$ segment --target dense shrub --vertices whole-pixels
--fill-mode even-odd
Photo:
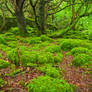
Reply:
[[[75,47],[76,47],[80,46],[80,42],[76,40],[70,39],[69,40],[65,39],[66,40],[62,40],[60,44],[61,48],[62,49],[66,51],[68,51]]]
[[[92,31],[90,30],[89,32],[88,39],[91,40],[92,40]]]
[[[53,39],[50,38],[45,35],[41,35],[40,39],[41,37],[41,41],[46,41],[53,42]]]
[[[42,47],[45,47],[49,45],[49,43],[50,42],[47,41],[43,42],[40,44],[39,45],[40,49]]]
[[[7,55],[9,51],[11,51],[12,48],[5,45],[1,45],[2,49],[1,47],[2,52],[3,50]]]
[[[10,32],[8,32],[4,34],[5,40],[8,41],[16,41],[17,39],[16,40],[16,35]]]
[[[19,37],[18,39],[22,42],[24,43],[28,43],[29,44],[32,38],[30,37],[22,38],[24,37]]]
[[[60,76],[60,75],[59,71],[55,69],[55,68],[50,65],[45,64],[47,65],[40,67],[38,67],[38,70],[51,77],[55,78],[59,78]]]
[[[16,41],[12,41],[8,42],[8,44],[9,47],[16,48],[18,46],[18,42]]]
[[[22,57],[21,55],[22,61],[23,66],[28,66],[29,63],[36,63],[37,59],[37,52],[32,52],[34,51],[30,52],[27,51],[23,52]]]
[[[36,79],[35,77],[28,85],[28,92],[74,92],[72,88],[65,80],[61,79],[55,79],[48,76],[41,76]]]
[[[54,58],[52,54],[53,53],[47,52],[43,52],[39,54],[38,57],[38,63],[42,64],[47,63],[54,63]]]
[[[5,68],[6,68],[11,64],[9,62],[2,59],[0,59],[0,69]]]
[[[54,62],[59,63],[61,62],[63,57],[62,53],[56,53],[56,55],[54,57]]]
[[[38,55],[37,53],[39,52],[35,51],[28,51],[28,49],[24,46],[20,46],[19,50],[18,52],[18,48],[12,49],[12,50],[7,52],[7,56],[15,65],[19,65],[20,59],[22,62],[23,66],[27,66],[28,63],[36,63]]]
[[[77,54],[79,55],[75,56],[72,62],[73,65],[76,66],[80,66],[90,62],[92,58],[91,57],[91,56],[84,54]]]
[[[36,68],[38,65],[39,64],[32,63],[30,62],[25,65],[23,66],[30,67],[32,69]]]
[[[89,41],[77,39],[59,39],[58,42],[60,44],[61,48],[62,49],[66,51],[68,51],[76,47],[84,47],[90,49],[92,48],[92,43],[89,42]]]
[[[6,44],[6,41],[4,37],[2,36],[0,36],[0,44]]]
[[[32,44],[37,44],[42,42],[40,37],[34,37],[32,38],[31,38],[29,43]]]
[[[60,46],[54,45],[50,46],[48,46],[45,50],[45,51],[53,53],[56,52],[61,52],[61,50]]]
[[[17,27],[11,27],[9,31],[10,32],[16,35],[17,34],[19,34],[19,28]]]
[[[0,88],[3,87],[4,83],[4,81],[1,77],[0,79]]]
[[[2,58],[2,54],[0,52],[0,58]]]
[[[84,53],[85,54],[89,54],[90,56],[91,53],[89,49],[82,47],[76,47],[71,50],[71,54],[75,55]]]
[[[19,61],[20,61],[18,53],[17,48],[13,48],[15,49],[11,49],[10,51],[6,51],[8,52],[6,53],[8,58],[14,63],[14,64],[19,65]]]

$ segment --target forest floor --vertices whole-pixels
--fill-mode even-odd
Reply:
[[[69,55],[71,56],[67,56],[66,53],[68,52],[63,51],[63,59],[60,65],[61,69],[62,69],[61,74],[63,77],[64,75],[64,79],[69,83],[77,86],[77,89],[76,87],[75,92],[92,92],[92,79],[90,75],[86,74],[84,74],[85,70],[84,70],[79,67],[74,67],[70,65],[72,61],[73,57],[74,56]],[[39,72],[38,73],[36,69],[31,70],[28,68],[20,67],[16,67],[16,69],[21,69],[21,72],[20,72],[13,77],[12,77],[5,75],[10,73],[8,72],[12,70],[10,68],[2,69],[0,70],[0,74],[2,74],[2,78],[6,81],[7,81],[7,86],[5,87],[0,88],[0,90],[3,90],[5,92],[10,92],[10,88],[11,90],[11,92],[28,92],[28,91],[27,87],[22,84],[25,82],[26,82],[26,84],[30,81],[35,77],[36,78],[41,75],[43,75],[43,74]],[[2,53],[3,57],[5,60],[7,59],[5,53],[1,51],[0,52]],[[24,72],[24,74],[21,73]]]
[[[68,56],[65,54],[68,52],[63,51],[63,59],[60,65],[60,67],[64,70],[66,70],[62,73],[64,73],[63,76],[64,74],[64,79],[69,83],[77,86],[77,89],[76,87],[75,92],[92,92],[92,80],[91,76],[87,74],[88,75],[84,74],[85,70],[79,67],[75,67],[70,65],[73,59],[73,56],[72,55]]]

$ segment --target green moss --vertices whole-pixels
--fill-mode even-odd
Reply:
[[[19,63],[20,59],[18,55],[17,48],[13,49],[11,49],[11,50],[7,52],[7,56],[15,65],[19,65]]]
[[[0,69],[9,67],[10,65],[10,63],[9,62],[2,59],[0,59]]]
[[[23,52],[22,57],[21,55],[22,61],[23,66],[29,66],[26,64],[32,63],[36,63],[37,61],[37,52],[32,52],[34,51],[30,52],[27,51]]]
[[[61,50],[60,46],[54,45],[50,46],[48,46],[45,50],[45,51],[53,53],[56,52],[61,52]]]
[[[32,44],[36,44],[41,43],[41,41],[40,37],[35,37],[31,38],[29,43]]]
[[[41,64],[50,63],[54,63],[54,58],[52,54],[53,53],[47,52],[43,52],[39,54],[38,57],[38,63]]]
[[[2,58],[2,54],[0,52],[0,58]]]
[[[50,42],[47,41],[43,42],[40,44],[39,45],[40,49],[42,47],[45,47],[49,45],[49,43]]]
[[[8,74],[7,75],[7,76],[14,77],[15,77],[15,75],[21,72],[21,69],[16,69],[16,70]]]
[[[82,47],[76,47],[72,49],[71,52],[72,55],[83,54],[81,53],[88,54],[90,55],[91,53],[89,49]]]
[[[64,39],[66,40],[62,40],[60,44],[61,49],[66,50],[64,51],[68,51],[75,47],[79,47],[80,46],[80,42],[78,40],[68,39],[70,40]]]
[[[91,59],[92,60],[91,56],[84,54],[77,54],[79,55],[75,56],[72,62],[73,65],[76,66],[81,66],[87,63],[90,63]]]
[[[16,41],[12,41],[8,42],[8,44],[9,47],[16,48],[18,46],[18,42]]]
[[[53,42],[53,39],[50,38],[45,35],[41,35],[40,39],[41,37],[41,41],[44,41],[42,42],[46,41]]]
[[[7,46],[3,44],[0,44],[0,49],[2,50],[6,48]]]
[[[61,62],[63,57],[62,53],[56,53],[56,56],[54,56],[54,62],[59,63]]]
[[[6,41],[4,37],[2,36],[0,36],[0,44],[6,44]]]
[[[19,28],[17,27],[11,27],[9,31],[10,32],[16,35],[17,34],[19,34]]]
[[[33,68],[37,67],[37,64],[32,63],[28,63],[27,62],[26,67],[29,67],[33,69]]]
[[[66,81],[62,79],[58,79],[52,78],[48,76],[41,76],[36,79],[35,77],[28,85],[28,92],[74,92],[72,88]]]
[[[24,37],[19,37],[18,39],[22,42],[24,43],[28,43],[29,44],[32,38],[30,37],[22,38]]]
[[[17,39],[16,40],[16,35],[10,32],[8,32],[4,34],[5,40],[8,41],[16,41]]]
[[[50,65],[46,64],[45,66],[39,67],[38,66],[38,70],[51,77],[55,78],[59,78],[60,76],[60,75],[59,71],[55,69],[55,68]]]
[[[4,81],[1,77],[0,79],[0,88],[3,87],[4,83]]]
[[[2,51],[4,51],[7,55],[8,52],[12,50],[12,48],[5,45],[6,46],[2,47]],[[2,46],[3,46],[3,45],[2,44]]]
[[[77,47],[84,47],[90,49],[92,48],[92,43],[89,42],[89,41],[77,39],[60,39],[58,40],[58,44],[60,44],[61,49],[62,49],[66,51],[69,51],[74,48]]]

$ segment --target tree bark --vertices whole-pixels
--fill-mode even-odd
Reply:
[[[44,28],[46,32],[47,25],[47,21],[48,15],[48,2],[46,5],[45,12],[46,10],[45,17],[45,23]]]
[[[0,33],[2,33],[2,31],[5,26],[5,16],[4,11],[5,10],[1,9],[2,14],[3,22],[0,28]]]
[[[40,0],[39,13],[39,18],[40,30],[42,34],[45,34],[45,4],[46,4],[44,0]]]
[[[26,26],[26,24],[23,12],[21,11],[23,10],[18,11],[17,9],[16,11],[15,14],[16,12],[16,17],[19,29],[20,29],[20,33],[23,35],[25,33],[27,33]]]
[[[75,0],[72,0],[73,3],[72,8],[72,21],[74,24],[76,16],[75,15]],[[73,27],[73,30],[75,30],[75,24]]]

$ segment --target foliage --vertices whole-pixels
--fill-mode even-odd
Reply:
[[[65,72],[64,68],[68,63],[64,65],[62,65],[62,71],[58,72],[60,67],[61,70],[60,63],[63,61],[61,60],[68,61],[68,59],[72,60],[73,57],[72,65],[76,66],[77,67],[84,68],[86,74],[92,74],[89,70],[91,70],[92,66],[92,0],[28,0],[23,0],[23,2],[18,0],[0,0],[0,68],[0,72],[6,71],[4,72],[6,73],[1,73],[1,75],[0,76],[4,78],[8,75],[9,79],[11,77],[16,77],[15,75],[19,73],[20,75],[20,72],[22,76],[23,80],[16,84],[16,86],[21,85],[22,88],[27,88],[25,87],[27,83],[29,92],[73,92],[73,90],[71,86],[61,77],[60,72],[62,72],[62,76],[64,74],[63,71]],[[24,78],[25,76],[26,69],[28,70],[27,75],[28,73],[28,80],[30,77],[29,73],[32,73],[31,76],[36,77],[35,74],[35,70],[37,74],[38,72],[37,78],[35,78],[28,84],[28,82],[26,83]],[[0,78],[0,87],[2,87],[4,81]],[[6,84],[10,87],[12,83],[8,83]],[[9,75],[6,70],[8,68],[9,70]],[[69,58],[65,55],[71,55]],[[38,77],[38,75],[42,75],[40,74],[44,75]],[[12,92],[13,88],[10,88]],[[0,88],[1,91],[3,89],[1,88]],[[6,68],[6,69],[2,69],[2,68]],[[3,88],[7,88],[6,86]],[[64,51],[69,51],[67,52]],[[64,53],[64,58],[63,56]]]
[[[76,47],[72,49],[71,52],[72,55],[76,55],[84,53],[85,54],[89,54],[90,56],[91,52],[89,49],[82,47]]]
[[[55,92],[69,92],[67,91],[72,92],[73,92],[73,89],[72,88],[65,80],[61,79],[55,79],[48,76],[41,76],[36,79],[35,77],[28,85],[28,92],[50,92],[48,91]]]
[[[36,68],[38,65],[34,63],[30,63],[30,62],[26,64],[26,67],[30,67],[32,69]]]
[[[9,32],[17,35],[18,33],[19,35],[19,28],[17,27],[11,27],[9,31]]]
[[[23,66],[28,66],[28,64],[32,63],[36,63],[37,61],[37,52],[31,52],[25,51],[24,53],[23,51],[22,57],[21,55],[22,61]]]
[[[16,70],[8,74],[6,75],[8,76],[13,77],[17,76],[15,75],[21,72],[21,69],[16,69]]]
[[[11,33],[8,32],[7,34],[6,32],[4,36],[6,41],[16,41],[17,40],[15,34]]]
[[[53,39],[50,38],[45,35],[41,35],[41,37],[40,35],[41,41],[46,41],[53,42]]]
[[[14,48],[16,48],[18,45],[19,44],[15,41],[10,42],[12,41],[8,42],[8,46]]]
[[[49,45],[49,43],[50,42],[47,41],[43,42],[40,44],[39,45],[40,49],[42,47],[45,47]]]
[[[86,40],[74,39],[61,39],[63,40],[59,39],[58,42],[60,44],[61,48],[62,49],[66,51],[70,51],[72,49],[76,47],[84,47],[90,49],[92,48],[92,43]]]
[[[15,65],[19,65],[19,60],[20,62],[19,56],[17,50],[17,48],[13,48],[15,49],[11,49],[11,50],[7,52],[7,56]]]
[[[0,52],[0,58],[2,58],[2,54]]]
[[[0,79],[0,88],[3,87],[4,83],[4,81],[1,77]]]
[[[72,62],[73,65],[76,66],[81,66],[87,63],[90,63],[91,59],[92,60],[91,56],[84,54],[77,54],[79,55],[75,56]]]
[[[54,45],[50,46],[48,46],[45,50],[45,51],[53,53],[56,52],[61,52],[61,50],[60,46]]]
[[[80,46],[80,39],[79,41],[77,40],[69,39],[65,39],[63,40],[62,40],[60,44],[61,48],[62,49],[66,51],[73,49],[72,48]]]
[[[54,63],[54,58],[52,54],[53,53],[47,52],[43,52],[39,54],[38,57],[38,63],[42,64],[49,63]]]
[[[29,43],[32,44],[36,44],[41,43],[41,41],[40,37],[35,37],[31,38]]]
[[[6,41],[4,37],[2,36],[0,36],[0,44],[6,44]]]
[[[54,57],[54,62],[56,63],[60,63],[61,62],[63,57],[62,53],[56,53],[56,55]]]
[[[50,65],[46,64],[45,66],[39,67],[38,66],[38,70],[42,72],[51,77],[55,78],[59,78],[60,76],[60,75],[59,71],[55,69],[55,68]]]
[[[9,67],[10,63],[9,62],[2,59],[0,59],[0,69]]]

